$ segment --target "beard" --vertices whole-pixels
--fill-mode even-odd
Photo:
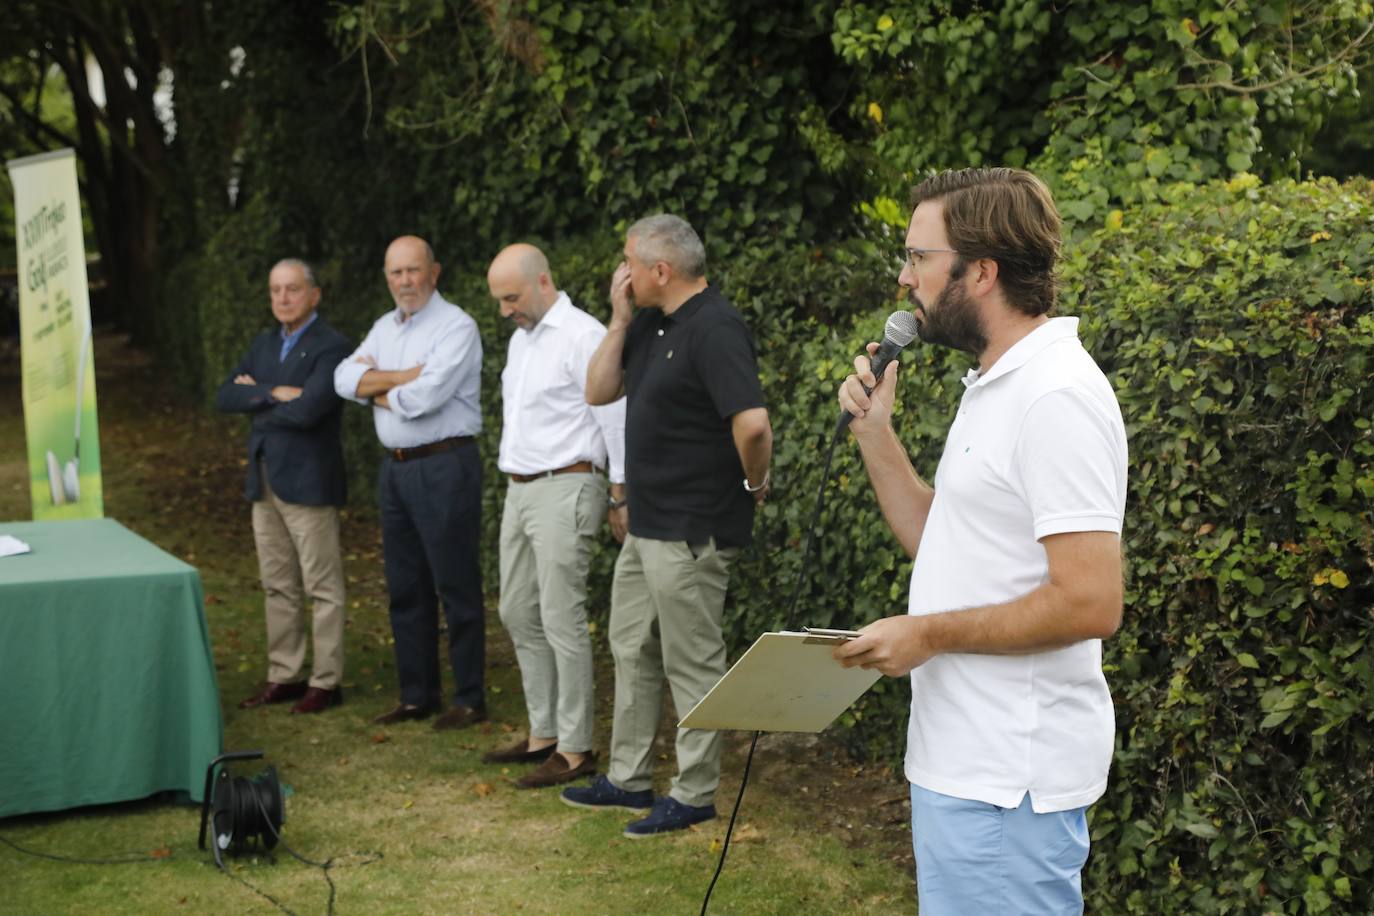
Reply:
[[[987,348],[987,338],[978,310],[957,278],[951,274],[950,281],[936,299],[933,308],[927,309],[912,291],[911,298],[915,307],[913,313],[916,319],[920,338],[927,343],[943,345],[977,355]]]

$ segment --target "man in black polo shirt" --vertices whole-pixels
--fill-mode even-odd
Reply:
[[[590,362],[586,392],[589,403],[599,406],[626,395],[626,478],[630,529],[616,566],[609,633],[616,671],[615,707],[608,773],[588,787],[564,790],[563,801],[581,807],[653,808],[647,817],[627,825],[625,836],[636,839],[681,829],[715,816],[714,795],[719,779],[721,745],[719,732],[679,728],[676,743],[678,773],[666,797],[653,797],[651,751],[658,725],[665,672],[677,710],[687,712],[727,670],[720,624],[731,564],[751,539],[754,508],[768,493],[772,434],[761,391],[752,336],[738,312],[706,281],[704,248],[691,226],[676,216],[658,215],[635,222],[626,235],[625,259],[613,275],[610,293],[613,312],[607,334]]]

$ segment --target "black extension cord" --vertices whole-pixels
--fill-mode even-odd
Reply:
[[[833,432],[827,450],[820,483],[811,518],[808,524],[801,562],[789,602],[785,629],[795,630],[798,604],[808,568],[808,563],[824,499],[836,445],[846,430],[847,424],[842,420]],[[705,916],[714,889],[723,869],[731,838],[747,784],[754,754],[761,732],[755,730],[750,746],[738,793],[731,814],[717,867],[705,895],[700,913]]]

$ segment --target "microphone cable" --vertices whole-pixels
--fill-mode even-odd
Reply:
[[[808,568],[808,564],[825,499],[825,495],[836,446],[853,418],[847,411],[842,411],[827,446],[819,485],[806,533],[801,561],[788,604],[785,630],[795,630],[800,596]],[[898,352],[912,342],[918,335],[917,322],[910,311],[899,310],[890,315],[885,325],[884,337],[877,352],[869,357],[877,381],[881,381],[885,368]],[[701,916],[706,916],[711,896],[723,869],[731,838],[747,784],[753,757],[761,732],[756,730],[752,737],[738,793],[733,807],[716,869],[706,892],[700,912]],[[871,390],[865,386],[865,391],[871,394]]]
[[[816,530],[824,503],[826,490],[836,446],[848,425],[842,422],[833,430],[826,452],[820,483],[807,529],[801,561],[789,601],[785,628],[790,631],[795,628],[800,595],[805,579]],[[706,916],[711,896],[723,869],[731,838],[747,784],[756,747],[762,732],[754,730],[740,785],[730,817],[717,866],[705,895],[700,912],[702,916]]]

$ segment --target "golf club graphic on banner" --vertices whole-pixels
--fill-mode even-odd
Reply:
[[[8,162],[14,193],[19,280],[23,395],[33,519],[102,518],[103,504],[90,312],[81,212],[73,150],[67,149]]]

